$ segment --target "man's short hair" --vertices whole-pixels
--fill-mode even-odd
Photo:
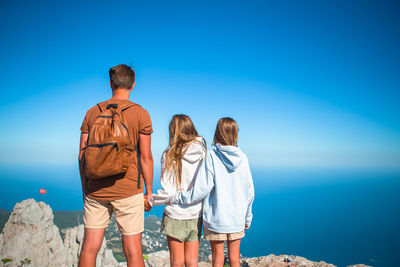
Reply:
[[[126,89],[131,89],[133,84],[135,80],[135,73],[129,66],[122,64],[121,64],[111,68],[110,67],[109,74],[112,88],[115,89],[123,88]]]

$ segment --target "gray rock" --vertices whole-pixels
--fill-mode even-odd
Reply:
[[[80,225],[76,227],[65,230],[65,237],[63,242],[60,235],[59,230],[54,224],[53,219],[53,214],[51,208],[43,202],[37,202],[32,199],[27,199],[15,205],[14,209],[0,236],[0,259],[8,258],[13,260],[5,265],[12,267],[21,265],[20,261],[28,260],[31,266],[61,266],[77,266],[79,256],[82,246],[84,234],[84,226]],[[112,251],[106,247],[106,240],[104,239],[96,260],[96,265],[104,267],[120,266],[113,256]],[[1,261],[0,266],[4,265]]]
[[[51,208],[43,202],[37,202],[32,199],[27,199],[15,205],[14,209],[9,218],[8,222],[6,223],[0,238],[0,259],[9,258],[13,260],[6,266],[18,266],[22,260],[29,259],[32,266],[71,266],[71,262],[67,259],[65,249],[58,229],[53,222],[53,214]]]
[[[327,263],[323,261],[319,262],[314,262],[306,259],[302,257],[290,255],[283,255],[277,256],[273,254],[269,254],[271,255],[260,257],[243,259],[242,264],[249,267],[286,267],[290,266],[303,267],[336,267],[335,265]],[[292,262],[288,264],[283,261],[285,257],[286,257]]]
[[[72,264],[72,266],[77,266],[78,264],[78,260],[83,241],[83,235],[84,229],[83,225],[79,225],[79,226],[73,228],[69,228],[65,230],[64,243],[65,248],[66,246],[66,250],[67,256]]]
[[[163,250],[161,251],[160,251],[148,254],[146,258],[145,256],[145,266],[148,267],[169,267],[170,265],[169,251]]]
[[[170,258],[169,251],[164,250],[156,252],[152,253],[151,253],[146,256],[145,257],[145,266],[148,267],[169,267],[170,265]],[[199,262],[197,267],[210,267],[212,266],[211,262]],[[120,265],[123,266],[127,266],[125,265]]]
[[[66,249],[67,256],[70,262],[72,262],[72,266],[78,266],[78,260],[82,246],[83,242],[84,232],[84,225],[80,225],[73,228],[68,228],[65,232],[64,245]],[[96,266],[103,266],[108,267],[119,266],[118,262],[115,259],[113,255],[111,250],[106,248],[106,241],[104,238],[100,249],[96,259]]]

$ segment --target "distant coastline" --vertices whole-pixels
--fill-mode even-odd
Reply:
[[[62,211],[53,213],[49,205],[43,202],[37,202],[31,198],[16,204],[0,236],[0,256],[3,263],[7,262],[7,266],[15,266],[19,262],[31,263],[35,266],[53,263],[76,266],[79,252],[83,237],[83,225],[78,223],[82,216],[82,211],[68,212]],[[165,238],[159,231],[161,220],[155,216],[150,216],[145,219],[145,230],[142,237],[144,259],[147,267],[165,267],[169,265],[169,256]],[[121,238],[115,220],[113,220],[108,227],[99,257],[97,258],[98,264],[118,267],[127,266],[121,250]],[[302,257],[290,255],[271,255],[254,258],[241,257],[242,266],[255,267],[261,267],[286,263],[308,267],[316,266],[325,267],[336,267],[323,261],[314,262]],[[209,243],[201,239],[199,251],[199,267],[211,267]],[[58,228],[53,221],[53,217],[60,224],[68,228]],[[27,235],[32,236],[32,240],[26,241]],[[354,266],[361,267],[369,267],[361,264]],[[22,247],[14,248],[15,244]],[[8,215],[1,210],[1,214]],[[45,256],[50,254],[50,258]]]

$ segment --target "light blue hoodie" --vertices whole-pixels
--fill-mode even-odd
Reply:
[[[203,201],[203,222],[205,227],[209,230],[219,233],[235,233],[243,231],[246,226],[250,227],[252,218],[252,205],[254,198],[254,187],[247,157],[238,147],[232,146],[223,146],[218,143],[213,150],[207,153],[206,159],[200,168],[193,187],[190,191],[176,193],[171,203],[190,204]]]

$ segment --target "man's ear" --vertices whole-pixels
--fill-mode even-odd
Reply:
[[[135,82],[133,82],[132,87],[131,86],[130,90],[134,90],[133,89],[135,85]]]
[[[111,79],[109,82],[111,89],[115,89],[113,87],[112,81],[111,83]]]

